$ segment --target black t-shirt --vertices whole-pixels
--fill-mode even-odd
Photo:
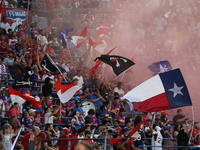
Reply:
[[[48,96],[52,96],[52,84],[45,84],[44,86],[43,84],[42,90],[43,96],[48,97]]]
[[[177,142],[178,146],[188,146],[188,142],[189,140],[188,135],[183,131],[185,130],[181,130],[178,135],[177,138]]]
[[[186,123],[186,120],[183,121],[179,123],[175,122],[179,119],[181,119],[185,117],[181,115],[176,115],[173,117],[173,121],[174,125],[178,125],[177,124],[181,125]]]
[[[106,100],[108,99],[108,90],[106,89],[101,90],[101,87],[99,90],[101,96]]]

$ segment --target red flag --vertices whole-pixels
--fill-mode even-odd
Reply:
[[[75,35],[70,38],[72,38],[71,42],[78,48],[84,43],[87,37],[87,25],[79,36],[77,36]]]
[[[100,42],[94,42],[90,36],[89,40],[89,44],[95,49],[101,53],[103,53],[103,52],[107,45],[103,39],[100,40]]]
[[[110,143],[111,146],[116,144],[122,141],[125,137],[121,137],[123,138],[114,138],[110,140],[111,144]]]
[[[79,89],[80,89],[82,88],[77,85],[72,84],[62,85],[61,86],[61,82],[60,79],[56,82],[55,87],[55,89],[57,94],[60,99],[61,102],[64,103],[68,102]]]
[[[3,0],[2,0],[0,4],[0,22],[2,19],[1,20],[2,15],[2,8]]]
[[[136,125],[136,126],[129,135],[129,138],[131,138],[131,137],[140,127],[142,123],[143,125],[143,122],[141,122]]]
[[[111,146],[116,144],[122,141],[125,137],[121,137],[123,138],[117,138],[111,139]],[[129,135],[129,138],[138,130],[143,122],[141,122],[138,124],[137,125],[132,131]]]
[[[41,106],[41,102],[36,100],[34,97],[30,96],[28,96],[24,95],[8,86],[9,92],[10,98],[11,96],[12,103],[18,102],[16,103],[22,104],[26,101],[28,101],[34,105],[34,106],[39,107]]]
[[[98,67],[101,63],[101,61],[99,60],[97,61],[96,62],[96,63],[94,67],[90,69],[90,75],[92,76],[95,72]],[[109,55],[116,47],[112,49],[105,55]]]

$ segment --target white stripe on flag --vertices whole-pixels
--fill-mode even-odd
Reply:
[[[68,90],[63,93],[61,93],[61,88],[57,93],[57,94],[59,97],[62,103],[65,103],[69,101],[79,89],[80,89],[82,88],[78,86],[74,86],[68,89]]]
[[[23,104],[26,100],[21,97],[17,95],[12,94],[10,95],[12,103],[13,105],[16,101],[16,103]]]
[[[165,91],[161,80],[159,75],[157,75],[144,82],[130,91],[125,95],[121,98],[123,99],[127,99],[131,102],[141,102],[153,97],[160,94],[165,93]]]

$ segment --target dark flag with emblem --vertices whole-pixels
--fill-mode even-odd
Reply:
[[[38,44],[36,39],[34,43],[35,44],[33,44],[29,55],[30,57],[31,60],[32,58],[32,64],[36,64],[37,66],[37,54]]]
[[[118,76],[124,72],[128,70],[135,65],[135,63],[128,59],[120,56],[112,55],[101,55],[101,57],[98,57],[94,60],[96,61],[97,59],[109,65],[113,68],[114,73]]]
[[[28,71],[21,65],[12,65],[8,67],[11,75],[14,80],[15,80],[14,85],[14,87],[19,88],[27,88],[33,85],[33,83],[29,74],[28,75]]]
[[[47,71],[49,71],[52,75],[56,75],[60,74],[60,73],[57,68],[58,67],[61,72],[64,73],[66,72],[66,70],[60,66],[56,64],[49,59],[47,55],[45,55],[41,63],[41,67]]]
[[[172,67],[170,63],[168,62],[170,61],[164,60],[163,61],[157,62],[154,63],[147,67],[150,69],[150,70],[154,72],[154,74],[158,74],[172,70]]]

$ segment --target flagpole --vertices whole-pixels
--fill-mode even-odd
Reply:
[[[127,70],[131,69],[134,65],[130,67],[117,76],[112,80],[109,82],[105,84],[107,85],[108,84],[109,85],[120,76],[126,72]]]
[[[193,131],[194,123],[194,111],[193,106],[191,106],[192,110],[193,119],[192,124],[192,129],[190,134],[189,143],[191,140]]]
[[[71,53],[68,46],[68,40],[65,40],[67,44],[67,48],[72,62],[72,58]]]

